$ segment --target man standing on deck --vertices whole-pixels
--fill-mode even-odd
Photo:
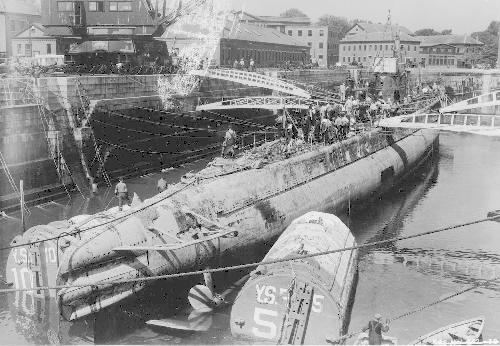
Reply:
[[[344,83],[342,83],[339,88],[340,92],[340,96],[341,102],[344,102],[345,101],[346,91],[346,87]]]
[[[158,181],[157,185],[157,189],[160,193],[166,190],[167,188],[167,183],[163,176],[162,175]]]
[[[119,210],[122,211],[122,207],[125,200],[129,205],[130,201],[128,195],[127,185],[125,184],[123,180],[124,180],[123,177],[120,177],[118,182],[115,188],[115,195],[117,196],[119,204]]]
[[[368,330],[369,342],[370,345],[381,345],[382,343],[383,338],[382,336],[382,332],[386,332],[389,330],[389,326],[387,320],[385,324],[381,324],[381,315],[377,313],[371,321],[369,321],[368,326],[364,328],[366,329],[364,330]]]
[[[235,154],[234,150],[234,146],[236,143],[236,132],[233,130],[231,125],[229,125],[229,127],[225,134],[225,137],[222,146],[222,156],[223,158],[228,155],[233,158]]]

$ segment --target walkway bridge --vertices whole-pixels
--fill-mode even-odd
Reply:
[[[265,88],[287,94],[309,99],[311,96],[309,92],[294,85],[272,77],[253,72],[248,72],[243,70],[223,69],[210,69],[206,70],[194,70],[189,73],[201,77],[220,79],[256,87]]]
[[[419,114],[415,114],[399,116],[389,118],[381,119],[378,124],[379,127],[404,128],[421,128],[432,129],[455,132],[468,132],[485,135],[500,135],[500,115],[461,114],[449,113],[445,114],[441,113]]]
[[[310,104],[314,104],[317,102],[308,99],[293,97],[265,96],[260,97],[249,97],[226,100],[197,106],[196,111],[209,110],[238,109],[263,109],[272,110],[293,109],[308,109]]]
[[[459,102],[450,105],[446,107],[441,108],[440,113],[458,112],[464,113],[485,114],[500,114],[500,92],[499,90],[491,92],[481,95]]]

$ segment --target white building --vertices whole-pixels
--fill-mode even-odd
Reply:
[[[321,67],[325,67],[332,66],[339,61],[339,41],[334,35],[333,31],[329,30],[328,26],[314,26],[310,25],[302,26],[295,25],[291,26],[286,26],[286,33],[295,39],[310,47],[311,59],[313,63],[317,63]]]
[[[36,22],[12,38],[12,57],[34,57],[40,55],[56,55],[56,39],[48,35],[47,34],[44,26]]]

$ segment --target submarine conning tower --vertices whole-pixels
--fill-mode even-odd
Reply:
[[[234,336],[278,344],[326,344],[326,338],[344,335],[348,328],[357,275],[357,267],[358,253],[356,249],[319,256],[261,266],[256,268],[236,299],[231,312],[230,327]],[[354,246],[356,242],[348,227],[337,217],[331,214],[316,212],[309,212],[293,221],[266,255],[263,262],[289,258]]]

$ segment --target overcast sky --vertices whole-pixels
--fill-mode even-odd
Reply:
[[[455,34],[461,34],[484,30],[492,20],[500,20],[500,0],[229,0],[232,4],[233,8],[238,10],[243,8],[250,13],[260,15],[278,15],[286,9],[294,7],[303,11],[315,22],[322,14],[331,14],[352,19],[356,18],[385,23],[387,19],[387,11],[391,10],[393,24],[403,25],[414,31],[426,27],[430,27],[440,31],[451,28]]]

